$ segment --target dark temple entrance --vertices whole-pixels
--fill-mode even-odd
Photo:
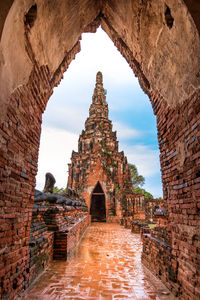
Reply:
[[[105,195],[99,181],[93,191],[91,199],[91,204],[90,213],[92,217],[92,221],[95,222],[105,222],[106,220],[106,214],[105,199]]]

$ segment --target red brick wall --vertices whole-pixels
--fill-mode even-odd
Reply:
[[[23,285],[24,289],[46,268],[53,258],[60,259],[67,258],[67,256],[78,243],[83,233],[89,224],[90,222],[90,217],[87,213],[82,211],[81,207],[64,206],[51,203],[45,202],[34,204],[34,205],[30,230],[29,251],[30,256],[29,261],[29,266],[26,270],[26,277],[25,275]]]
[[[166,238],[162,238],[163,232],[159,228],[158,231],[152,230],[151,234],[142,234],[143,246],[142,261],[146,267],[147,267],[157,276],[162,280],[169,289],[173,291],[176,296],[180,296],[180,283],[177,279],[178,266],[176,261],[172,261],[173,257],[171,248]],[[138,227],[139,231],[138,232],[139,234],[140,230]],[[134,229],[137,230],[137,228]]]
[[[43,216],[45,210],[43,209],[33,208],[32,219],[30,230],[29,251],[30,256],[29,263],[29,268],[25,269],[28,275],[24,283],[25,287],[29,284],[46,268],[53,257],[54,232],[49,232],[48,227],[45,222]]]
[[[70,255],[75,247],[77,246],[83,234],[88,226],[91,222],[91,217],[92,216],[88,215],[81,220],[79,220],[79,222],[75,224],[68,229],[67,236],[67,251],[68,255]]]
[[[63,229],[63,231],[59,231],[55,232],[54,251],[54,259],[61,259],[66,260],[68,256],[72,253],[74,249],[78,244],[83,234],[88,226],[91,222],[91,217],[90,215],[86,215],[81,218],[81,219],[77,220],[74,224],[69,225],[66,229]]]
[[[120,220],[119,216],[108,216],[107,220],[105,221],[108,223],[115,223],[120,224]]]
[[[151,237],[145,239],[144,252],[143,257],[148,259],[152,269],[159,275],[159,268],[165,269],[160,276],[166,282],[172,286],[174,286],[178,283],[179,288],[174,287],[174,292],[180,294],[183,299],[198,299],[200,296],[199,280],[200,276],[199,265],[200,257],[199,253],[200,241],[200,233],[199,229],[200,223],[200,195],[199,191],[200,183],[200,100],[199,94],[196,94],[187,101],[175,108],[169,108],[159,96],[152,96],[152,106],[157,117],[158,137],[159,143],[165,206],[168,210],[169,214],[168,222],[165,231],[165,235],[160,234],[159,240],[164,238],[165,242],[169,243],[169,247],[170,259],[166,259],[166,251],[160,251],[161,247],[159,242],[157,242]]]
[[[0,210],[1,217],[0,222],[0,294],[11,300],[19,291],[23,289],[27,274],[26,270],[29,268],[29,241],[35,182],[35,177],[37,173],[37,166],[42,117],[42,113],[51,94],[54,86],[58,84],[64,72],[75,55],[80,49],[79,44],[77,44],[66,56],[59,68],[51,79],[48,67],[38,67],[35,61],[35,68],[30,77],[27,86],[21,86],[14,91],[9,101],[6,119],[0,125]]]
[[[23,288],[24,279],[27,275],[26,269],[29,269],[29,239],[35,181],[35,177],[37,172],[37,165],[40,131],[42,111],[45,107],[45,103],[50,95],[48,92],[50,78],[49,77],[48,69],[44,67],[33,74],[29,86],[18,88],[11,97],[7,113],[7,119],[0,127],[1,141],[0,180],[0,209],[1,213],[0,228],[0,243],[1,247],[0,266],[0,293],[6,297],[12,299],[15,294]],[[41,90],[39,90],[38,82],[40,83]]]

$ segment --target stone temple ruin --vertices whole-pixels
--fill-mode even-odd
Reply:
[[[3,298],[12,299],[21,291],[26,288],[30,277],[30,230],[33,208],[35,184],[41,128],[42,116],[54,87],[58,85],[64,73],[75,56],[80,50],[80,40],[83,32],[95,32],[99,25],[103,28],[127,62],[139,80],[141,87],[149,97],[157,122],[157,127],[165,208],[168,213],[166,225],[154,234],[146,234],[143,252],[143,260],[151,269],[171,290],[178,298],[186,300],[200,299],[199,267],[200,253],[200,114],[200,2],[193,0],[153,0],[145,1],[129,0],[125,1],[111,0],[100,1],[82,0],[73,1],[59,0],[52,1],[44,0],[29,0],[25,1],[9,0],[0,2],[0,132],[0,210],[1,214],[0,227],[0,292]]]
[[[130,171],[127,163],[127,159],[124,155],[123,151],[121,152],[118,151],[118,142],[116,136],[116,132],[112,132],[112,124],[108,117],[108,105],[106,102],[106,98],[105,91],[103,87],[103,81],[101,72],[98,72],[96,78],[96,84],[89,112],[89,116],[85,123],[85,130],[83,130],[79,138],[78,147],[78,152],[72,152],[71,164],[69,164],[68,188],[71,188],[77,191],[86,202],[93,221],[120,222],[121,218],[126,216],[128,212],[127,196],[132,194],[132,185]]]

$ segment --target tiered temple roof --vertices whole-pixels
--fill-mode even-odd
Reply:
[[[106,101],[106,94],[103,85],[102,73],[98,72],[96,76],[96,83],[92,99],[92,103],[89,110],[89,116],[85,123],[85,128],[80,135],[78,143],[78,152],[72,152],[71,163],[69,167],[68,187],[77,190],[82,198],[84,198],[91,212],[94,191],[97,184],[102,188],[101,193],[105,198],[106,215],[105,217],[107,221],[114,216],[121,217],[127,212],[127,203],[126,194],[132,193],[132,186],[129,168],[127,163],[127,159],[124,155],[123,151],[121,152],[118,151],[118,143],[116,135],[116,131],[112,132],[112,123],[108,118],[108,105]],[[94,201],[102,202],[100,198]]]

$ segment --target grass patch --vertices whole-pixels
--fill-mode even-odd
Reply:
[[[149,224],[147,225],[151,228],[155,228],[156,226],[156,224]]]

